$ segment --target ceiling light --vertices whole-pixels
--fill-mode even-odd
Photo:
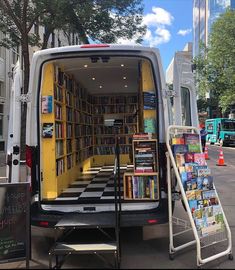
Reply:
[[[125,89],[126,88],[129,86],[125,85]]]
[[[102,88],[102,85],[100,85],[99,88]]]
[[[92,77],[92,80],[95,80],[95,77]]]
[[[86,68],[89,66],[86,64],[83,66]]]
[[[126,80],[126,77],[124,75],[123,79]]]
[[[124,64],[121,64],[121,67],[124,67]]]

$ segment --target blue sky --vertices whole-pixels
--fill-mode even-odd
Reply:
[[[147,26],[147,31],[143,44],[148,46],[155,47],[159,48],[161,54],[163,67],[164,73],[174,55],[174,53],[183,49],[186,43],[192,41],[192,34],[193,30],[192,27],[193,23],[192,16],[193,12],[192,10],[193,0],[143,0],[145,6],[144,13],[144,22]]]

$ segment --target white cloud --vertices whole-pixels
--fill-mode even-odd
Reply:
[[[183,36],[187,35],[192,32],[192,29],[183,29],[185,30],[181,29],[180,29],[177,34]]]
[[[170,42],[169,41],[171,37],[171,35],[169,31],[169,30],[162,28],[157,28],[153,33],[149,30],[148,29],[144,38],[145,43],[147,43],[150,47],[154,47],[164,43]]]
[[[147,26],[147,31],[145,36],[144,37],[144,43],[152,47],[157,46],[161,44],[169,42],[171,37],[171,33],[170,32],[166,27],[171,25],[174,19],[174,17],[167,11],[161,8],[157,7],[152,7],[152,13],[150,13],[146,14],[143,18],[143,24]]]
[[[171,25],[174,18],[169,12],[161,8],[157,7],[152,7],[152,13],[150,13],[144,16],[143,21],[144,24],[148,26],[152,26],[167,25]]]

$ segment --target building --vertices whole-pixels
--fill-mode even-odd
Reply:
[[[20,48],[19,46],[15,48],[7,49],[1,46],[0,47],[0,151],[6,151],[7,143],[8,131],[9,109],[9,105],[10,91],[12,83],[12,71],[15,64],[20,56]],[[60,31],[56,30],[51,36],[48,42],[48,47],[57,47],[64,46],[70,44],[78,44],[79,41],[77,35],[70,35],[66,36]],[[32,28],[31,32],[33,32],[40,35],[40,37],[43,37],[45,29],[39,25],[35,24]],[[34,52],[41,48],[35,47],[30,47],[29,49],[30,61]],[[4,39],[4,34],[0,31],[0,40]]]
[[[225,12],[227,8],[235,8],[235,0],[194,0],[193,3],[193,55],[195,56],[199,54],[199,46],[200,42],[204,43],[207,47],[208,43],[208,39],[211,27],[214,22],[219,16],[221,13]]]

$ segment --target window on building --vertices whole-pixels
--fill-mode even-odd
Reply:
[[[190,97],[190,93],[189,89],[185,87],[181,87],[181,99],[182,117],[182,125],[191,126],[191,110]]]
[[[19,57],[19,45],[15,46],[17,47],[12,48],[12,63],[15,64],[16,64],[17,61]]]
[[[3,112],[1,112],[0,115],[0,140],[4,139],[3,138],[3,122],[4,116]],[[1,107],[2,105],[2,109],[3,111],[3,104],[0,104]]]
[[[56,47],[55,46],[55,33],[53,32],[52,34],[51,47],[52,48]]]
[[[37,21],[35,24],[34,22],[34,34],[38,36],[39,34],[39,25]]]
[[[1,46],[0,47],[0,58],[5,59],[5,54],[6,50],[5,47]],[[0,31],[0,40],[1,40],[5,38],[5,34]]]
[[[3,81],[0,81],[0,96],[3,97],[5,96],[5,87],[4,89],[5,86]],[[0,113],[1,113],[1,112],[0,111]]]

